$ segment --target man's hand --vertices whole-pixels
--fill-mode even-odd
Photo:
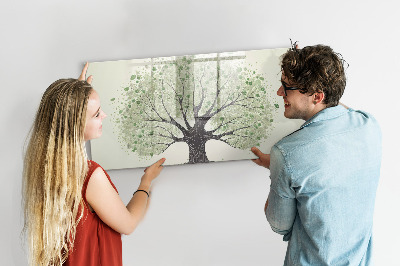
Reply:
[[[254,147],[252,147],[251,150],[258,158],[256,159],[252,159],[252,161],[259,165],[269,169],[270,167],[270,156],[269,154],[265,154],[261,152],[258,148]]]

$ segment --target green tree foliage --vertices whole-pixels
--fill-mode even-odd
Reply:
[[[279,106],[270,100],[269,92],[270,88],[266,79],[249,65],[245,65],[245,60],[238,58],[196,58],[192,56],[185,56],[174,59],[168,58],[153,59],[152,64],[136,67],[128,85],[123,88],[119,96],[109,100],[115,105],[116,111],[113,115],[113,119],[116,124],[120,143],[130,152],[136,153],[140,156],[154,156],[163,152],[176,142],[186,142],[189,147],[189,163],[204,162],[208,161],[205,149],[205,143],[212,139],[221,141],[235,148],[242,149],[248,149],[253,146],[259,146],[261,141],[265,139],[272,128],[273,119]]]

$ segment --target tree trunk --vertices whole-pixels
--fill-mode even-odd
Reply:
[[[206,154],[205,147],[206,142],[212,138],[212,133],[205,130],[205,125],[207,122],[209,120],[201,117],[196,117],[194,126],[188,131],[184,132],[184,136],[183,140],[188,144],[189,148],[189,163],[205,163],[209,162]]]
[[[187,163],[205,163],[209,162],[208,158],[207,157],[205,149],[205,142],[191,142],[193,143],[188,143],[189,149],[189,162]]]

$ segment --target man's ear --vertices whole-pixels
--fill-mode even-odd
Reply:
[[[322,92],[318,92],[314,93],[312,97],[313,97],[313,103],[315,104],[322,103],[325,97],[324,93]]]

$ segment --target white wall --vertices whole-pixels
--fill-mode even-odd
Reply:
[[[398,228],[400,195],[398,191],[400,174],[398,168],[399,134],[396,130],[399,94],[398,80],[400,69],[399,5],[394,1],[317,1],[210,0],[196,1],[180,0],[170,1],[57,1],[0,1],[0,89],[2,94],[0,107],[1,143],[1,220],[0,265],[26,265],[26,256],[20,242],[22,148],[42,93],[52,81],[62,77],[77,77],[84,62],[180,55],[284,47],[288,47],[290,37],[302,46],[321,43],[329,45],[342,54],[349,63],[347,88],[342,101],[351,107],[371,112],[380,122],[384,137],[382,169],[375,210],[375,265],[396,265],[400,236]],[[280,236],[272,232],[263,214],[263,209],[269,186],[269,173],[248,161],[229,162],[167,167],[155,183],[151,205],[144,221],[131,236],[123,237],[123,256],[125,265],[282,265],[286,247]],[[112,178],[126,203],[135,190],[143,169],[110,171]]]

